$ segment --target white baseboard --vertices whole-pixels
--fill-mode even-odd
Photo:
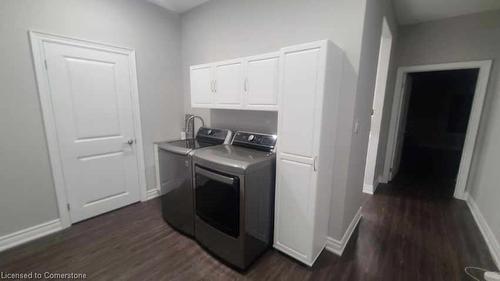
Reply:
[[[455,192],[454,195],[454,197],[455,199],[467,201],[469,196],[467,193],[458,192],[460,193]]]
[[[50,234],[54,233],[63,229],[60,219],[57,219],[50,221],[37,225],[27,228],[21,230],[10,234],[5,235],[0,237],[0,251],[2,251],[16,246],[33,240]]]
[[[146,200],[150,200],[160,196],[160,190],[159,188],[155,188],[153,189],[148,189],[147,192],[147,196]]]
[[[368,194],[373,195],[375,190],[374,189],[373,185],[368,184],[364,184],[363,187],[363,193],[364,193]]]
[[[359,222],[362,216],[361,213],[361,207],[360,207],[355,216],[348,227],[340,241],[331,237],[327,237],[326,249],[329,251],[341,256]]]
[[[466,194],[465,199],[466,197],[466,202],[485,240],[488,246],[491,255],[494,261],[498,268],[500,268],[500,243],[496,238],[481,212],[471,195]]]
[[[364,184],[363,187],[363,192],[368,194],[373,195],[375,192],[380,182],[380,178],[378,178],[373,184],[373,185],[368,184]]]

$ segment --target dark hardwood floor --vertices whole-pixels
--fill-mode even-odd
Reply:
[[[243,275],[225,266],[205,252],[193,241],[175,232],[163,222],[160,212],[160,203],[158,199],[136,204],[74,225],[68,229],[7,251],[0,253],[0,272],[69,272],[86,273],[89,280],[309,280],[426,280],[469,280],[463,270],[466,265],[496,269],[483,239],[465,203],[461,201],[435,196],[429,196],[428,190],[416,183],[400,181],[393,184],[380,186],[375,196],[368,196],[363,208],[363,218],[341,258],[325,250],[311,269],[274,250],[270,250],[262,257]]]

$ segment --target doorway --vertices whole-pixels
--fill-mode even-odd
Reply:
[[[56,190],[60,219],[63,227],[67,227],[73,223],[131,204],[145,198],[145,181],[141,129],[140,125],[134,54],[132,50],[64,37],[35,32],[30,32],[34,62],[53,174]]]
[[[386,160],[385,175],[388,181],[398,178],[398,180],[429,180],[434,183],[426,186],[439,186],[440,190],[432,190],[432,192],[441,196],[465,199],[465,190],[481,114],[491,65],[491,61],[481,61],[477,62],[456,63],[437,65],[405,67],[399,69],[395,94]]]
[[[477,79],[479,69],[467,69],[463,70],[456,70],[409,73],[412,81],[409,94],[402,140],[398,173],[394,176],[413,182],[419,181],[419,187],[430,189],[425,191],[440,197],[452,197],[461,157]]]
[[[380,135],[380,131],[382,123],[382,116],[384,108],[385,96],[392,48],[393,36],[386,18],[383,18],[378,61],[375,87],[372,111],[369,137],[367,154],[364,178],[363,193],[373,194],[380,180],[380,172],[376,172]]]

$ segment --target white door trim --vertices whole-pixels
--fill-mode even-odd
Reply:
[[[404,82],[409,73],[448,70],[471,69],[479,69],[473,102],[468,124],[457,180],[454,195],[455,198],[465,200],[465,192],[473,155],[476,140],[483,108],[492,63],[491,59],[490,60],[477,61],[459,62],[425,65],[409,66],[399,67],[397,73],[397,78],[395,87],[391,118],[384,170],[384,180],[388,181],[391,179],[390,170],[393,164],[396,146],[396,138],[399,126],[404,90]]]
[[[62,163],[57,136],[54,113],[51,99],[48,76],[45,66],[45,58],[43,50],[43,42],[54,42],[67,45],[90,48],[127,55],[129,57],[130,69],[132,107],[137,151],[138,170],[141,199],[144,202],[147,198],[146,182],[143,145],[141,123],[140,118],[139,97],[137,84],[137,80],[135,56],[135,50],[127,48],[111,46],[111,45],[51,34],[33,31],[29,31],[32,52],[36,77],[42,112],[52,171],[58,205],[59,214],[62,228],[70,227],[71,223],[68,207],[68,200],[65,181],[63,176]]]

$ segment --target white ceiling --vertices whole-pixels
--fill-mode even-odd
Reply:
[[[177,13],[182,13],[187,11],[191,9],[208,1],[210,0],[146,0],[148,1],[162,7]]]
[[[393,0],[394,7],[399,24],[411,24],[447,18],[451,17],[492,10],[500,9],[500,0]],[[152,3],[177,13],[183,13],[210,0],[146,0]]]
[[[395,9],[398,20],[400,24],[412,24],[422,22],[442,19],[462,15],[492,10],[500,9],[500,0],[393,0],[394,9]]]

